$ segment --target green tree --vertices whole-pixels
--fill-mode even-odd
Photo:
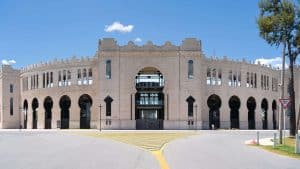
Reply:
[[[294,67],[296,59],[299,54],[300,50],[300,29],[299,22],[300,18],[299,5],[295,4],[293,0],[261,0],[259,3],[260,14],[257,22],[259,29],[261,37],[267,41],[270,45],[274,45],[278,47],[281,45],[283,46],[283,54],[288,57],[289,61],[290,81],[291,84],[289,93],[291,101],[290,131],[290,135],[294,136],[296,132],[295,104],[294,78]]]

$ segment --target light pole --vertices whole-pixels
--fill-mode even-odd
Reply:
[[[284,43],[282,57],[282,63],[281,78],[281,99],[284,99],[284,85],[285,69],[285,57],[286,43]],[[281,105],[281,110],[279,114],[279,141],[281,145],[282,143],[282,123],[284,111],[283,109],[283,105]]]
[[[100,124],[99,128],[100,132],[101,132],[101,111],[102,105],[100,103],[99,110],[100,111],[99,114],[100,112],[99,117],[99,126]]]
[[[195,115],[196,119],[195,124],[195,130],[197,130],[197,103],[195,106]]]

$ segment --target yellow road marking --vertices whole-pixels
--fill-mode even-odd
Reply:
[[[95,137],[106,138],[110,139],[127,144],[133,145],[143,149],[150,152],[156,159],[159,163],[161,169],[169,169],[169,167],[165,158],[163,155],[163,150],[166,144],[173,140],[193,135],[195,135],[195,133],[189,132],[179,132],[175,133],[161,132],[162,133],[157,132],[153,133],[143,132],[120,132],[122,133],[116,132],[110,133],[88,132],[75,132],[78,134]]]

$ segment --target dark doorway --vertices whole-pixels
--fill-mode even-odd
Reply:
[[[164,80],[163,75],[155,68],[151,67],[147,67],[138,72],[136,79],[136,88],[137,92],[135,95],[135,105],[136,129],[148,130],[159,129],[163,129],[164,111],[164,92],[163,94]]]
[[[51,97],[47,96],[44,101],[45,115],[45,129],[51,129],[52,115],[52,113],[53,101]]]
[[[254,98],[253,97],[249,97],[247,101],[248,115],[248,129],[255,129],[255,116],[256,102]]]
[[[32,129],[37,129],[37,124],[38,118],[37,109],[39,106],[39,104],[37,98],[34,98],[32,102],[32,109],[33,113],[32,124]]]
[[[194,107],[193,105],[195,101],[195,99],[191,96],[189,96],[186,100],[188,104],[188,117],[193,117],[194,113],[193,111]]]
[[[23,113],[24,119],[24,123],[23,128],[26,129],[27,129],[27,125],[28,111],[28,104],[27,100],[24,100],[23,107],[23,111],[24,115]]]
[[[263,129],[268,129],[268,101],[264,98],[262,101],[261,105],[262,113],[261,112],[262,119]]]
[[[239,113],[240,103],[240,99],[236,96],[232,96],[229,100],[229,106],[231,110],[230,109],[230,114],[231,128],[239,129]]]
[[[220,97],[214,94],[210,96],[209,97],[207,101],[207,104],[209,108],[209,128],[212,129],[212,125],[213,125],[215,129],[220,128],[220,113],[221,101]]]
[[[65,95],[63,96],[62,96],[59,102],[59,103],[61,110],[61,129],[68,129],[69,127],[69,116],[70,114],[69,109],[71,105],[71,100],[69,96]]]
[[[277,118],[276,114],[277,116],[277,104],[275,100],[273,100],[272,104],[272,108],[273,122],[273,128],[274,130],[277,129],[277,121],[276,116]]]
[[[90,109],[92,105],[92,100],[90,96],[86,94],[85,94],[81,96],[80,97],[78,102],[80,109],[80,128],[83,129],[90,129],[91,110]]]

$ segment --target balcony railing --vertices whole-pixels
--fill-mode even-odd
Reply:
[[[136,88],[163,88],[163,83],[157,82],[138,82],[140,83],[136,83]]]
[[[136,103],[136,105],[145,106],[160,106],[164,104],[165,103],[161,100],[155,101],[151,101],[137,100]]]

